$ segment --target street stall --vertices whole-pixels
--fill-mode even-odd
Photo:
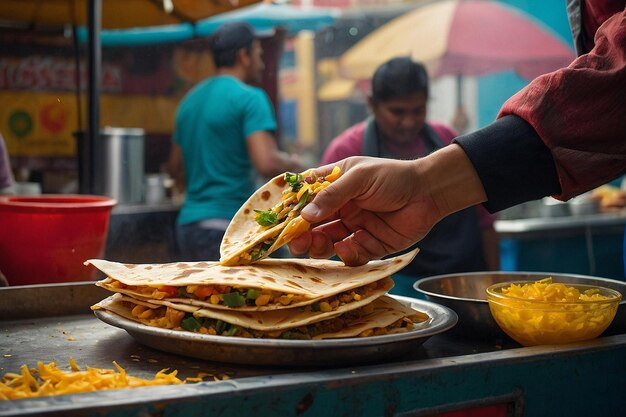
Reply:
[[[310,226],[299,217],[300,211],[331,179],[334,172],[319,179],[309,175],[286,173],[282,181],[273,180],[259,193],[264,205],[243,206],[238,221],[231,222],[220,248],[221,262],[130,264],[99,259],[81,260],[99,270],[100,280],[0,288],[0,370],[4,376],[0,385],[0,416],[445,416],[543,416],[566,415],[602,416],[619,414],[626,380],[626,326],[621,295],[612,289],[588,288],[591,307],[610,311],[595,317],[574,301],[576,309],[557,312],[576,337],[578,316],[585,338],[562,344],[538,342],[536,346],[522,345],[502,333],[493,337],[461,328],[469,313],[414,296],[389,296],[393,275],[409,263],[417,251],[351,268],[337,261],[314,259],[261,259]],[[55,366],[54,374],[85,369],[93,374],[111,376],[119,382],[168,374],[169,384],[111,389],[86,387],[81,393],[47,391],[32,375]],[[16,389],[53,395],[10,397]],[[130,233],[128,225],[138,225],[138,221],[117,224],[119,234]],[[493,319],[512,337],[500,320],[508,314],[503,307]],[[132,216],[146,212],[128,205],[121,214]],[[156,203],[154,212],[174,213],[175,208]],[[593,326],[597,333],[590,334],[586,328],[589,318],[601,320]],[[30,249],[33,263],[43,253]],[[393,320],[380,324],[380,316]],[[269,196],[280,201],[269,205]],[[535,301],[522,298],[522,304]]]
[[[314,352],[325,362],[307,366],[298,363],[297,357],[281,356],[280,343],[267,343],[264,347],[274,365],[254,366],[254,352],[242,346],[223,349],[218,345],[206,347],[215,350],[214,355],[235,354],[249,363],[243,364],[194,358],[188,355],[169,353],[131,337],[126,331],[99,321],[88,308],[108,294],[91,283],[72,283],[0,288],[1,373],[19,372],[20,365],[54,361],[63,368],[71,356],[80,366],[111,368],[114,360],[130,375],[148,377],[165,368],[178,371],[181,378],[205,374],[204,382],[68,395],[0,402],[0,416],[135,416],[139,415],[268,416],[462,416],[536,416],[573,415],[600,416],[615,415],[622,406],[622,392],[626,382],[626,334],[614,334],[572,345],[523,347],[507,339],[494,340],[459,337],[449,330],[408,344],[398,353],[383,345],[373,345],[370,359],[361,356],[334,358],[333,350]],[[306,354],[316,350],[314,341],[299,353]]]
[[[494,224],[500,238],[501,260],[501,267],[505,270],[532,271],[551,271],[594,275],[621,280],[625,278],[624,272],[623,255],[624,224],[626,220],[626,213],[622,211],[608,213],[595,213],[580,215],[566,215],[558,217],[539,217],[499,220]]]

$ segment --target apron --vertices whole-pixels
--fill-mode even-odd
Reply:
[[[476,207],[470,207],[446,217],[436,224],[425,238],[412,247],[403,252],[404,253],[418,246],[420,251],[411,264],[406,267],[401,271],[401,275],[409,275],[414,278],[434,275],[486,270],[486,262],[484,258],[482,238]],[[371,116],[367,122],[364,134],[362,148],[363,155],[368,156],[396,159],[386,148],[380,139],[377,127]],[[447,145],[429,125],[425,124],[420,134],[424,141],[426,155]]]

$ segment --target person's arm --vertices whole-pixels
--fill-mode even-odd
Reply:
[[[254,168],[261,176],[272,177],[286,171],[300,172],[303,168],[298,156],[289,154],[280,150],[274,133],[277,128],[276,118],[269,97],[261,88],[252,88],[249,92],[243,105],[242,131],[246,139],[247,150]]]
[[[486,193],[488,201],[484,204],[490,212],[496,212],[524,202],[560,193],[560,187],[554,161],[551,152],[541,140],[530,124],[517,116],[506,116],[480,130],[455,138],[454,142],[462,147],[478,175]]]
[[[487,208],[493,212],[549,195],[565,200],[603,184],[623,174],[626,170],[626,122],[624,115],[623,94],[626,89],[626,11],[615,15],[602,25],[596,34],[595,46],[591,52],[578,58],[566,68],[538,77],[504,104],[496,121],[487,127],[454,140],[465,149],[481,180],[488,197]]]
[[[553,156],[561,188],[555,197],[565,200],[606,183],[624,173],[626,168],[626,120],[623,94],[626,90],[626,11],[622,6],[622,11],[615,14],[600,26],[595,35],[593,48],[589,53],[579,57],[567,67],[537,78],[503,105],[499,117],[514,115],[526,121],[534,130]]]
[[[175,187],[178,193],[183,193],[186,187],[183,156],[182,151],[180,147],[176,142],[172,142],[170,149],[170,153],[168,158],[167,169],[168,173],[171,175],[175,182]]]
[[[272,177],[281,173],[289,171],[294,172],[300,172],[303,168],[298,157],[279,150],[274,137],[270,132],[264,131],[257,131],[248,136],[246,140],[248,150],[253,165],[259,174],[266,177]]]

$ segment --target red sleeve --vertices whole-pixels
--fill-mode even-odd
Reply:
[[[614,15],[599,28],[595,36],[595,45],[590,53],[580,56],[568,67],[539,77],[507,101],[503,106],[498,117],[513,114],[527,121],[550,150],[554,158],[562,190],[561,199],[566,199],[605,183],[624,173],[626,166],[626,109],[625,105],[626,79],[626,11]]]
[[[366,124],[364,121],[349,128],[330,142],[327,148],[324,152],[321,163],[323,165],[339,161],[348,157],[360,155],[362,154],[362,143]]]

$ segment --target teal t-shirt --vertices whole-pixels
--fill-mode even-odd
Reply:
[[[214,218],[230,219],[255,190],[254,170],[246,145],[246,138],[257,131],[276,131],[276,121],[273,108],[267,95],[262,89],[248,85],[233,76],[215,76],[198,84],[183,98],[177,110],[175,126],[174,141],[182,148],[186,181],[186,197],[177,220],[179,225]]]

